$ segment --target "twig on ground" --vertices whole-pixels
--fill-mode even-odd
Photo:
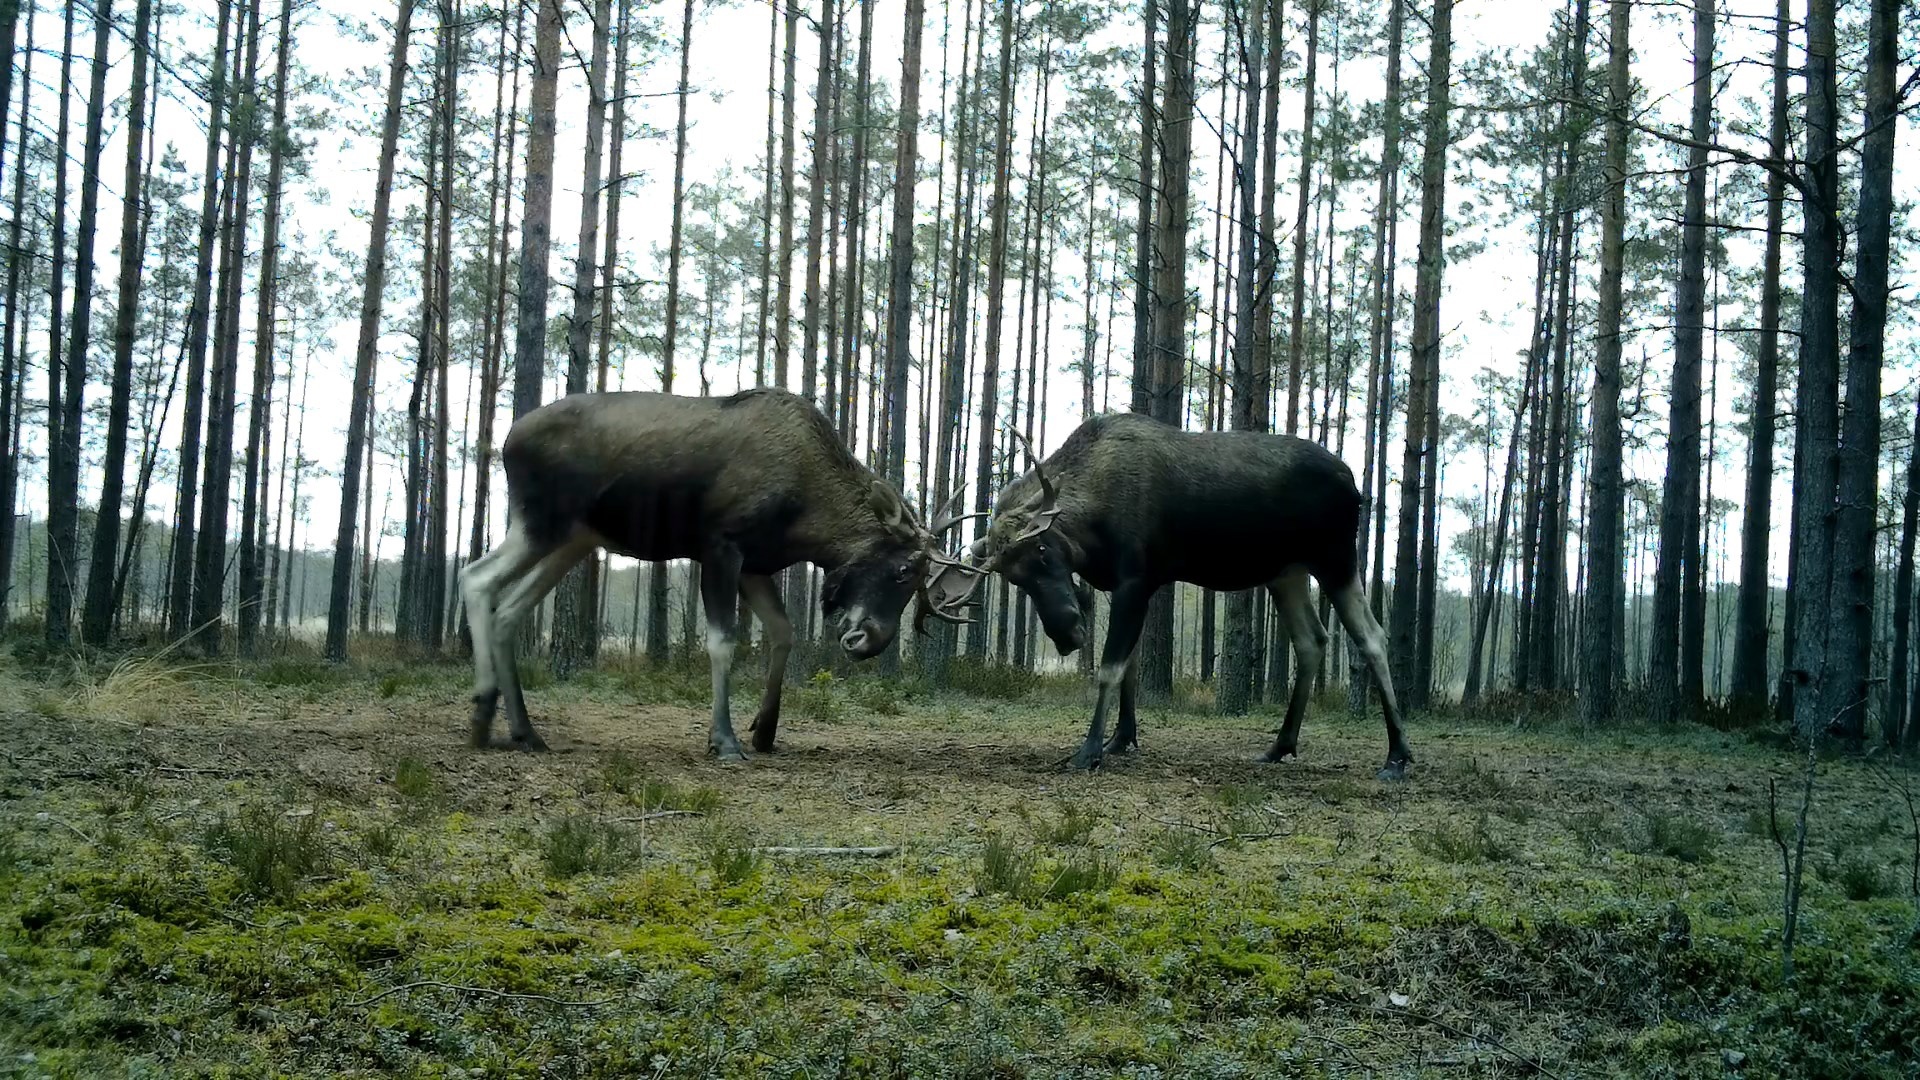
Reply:
[[[434,980],[421,980],[398,985],[367,998],[346,1002],[344,1006],[352,1008],[365,1008],[389,996],[421,988],[433,988],[503,999],[538,1001],[558,1006],[573,1007],[597,1007],[613,1003],[614,999],[569,1000],[543,995],[503,991],[490,988],[455,984]]]
[[[751,848],[754,853],[770,855],[811,856],[841,856],[875,858],[885,857],[897,854],[900,849],[896,846],[844,847],[769,846]]]
[[[90,844],[98,845],[98,841],[92,836],[69,821],[63,818],[48,812],[42,811],[37,815],[41,820],[61,825]]]
[[[1456,1036],[1485,1044],[1498,1050],[1531,1069],[1538,1074],[1559,1080],[1563,1080],[1560,1074],[1548,1068],[1544,1064],[1513,1049],[1491,1035],[1472,1033],[1437,1017],[1406,1007],[1387,1008],[1380,1006],[1365,1006],[1372,1011],[1382,1015],[1403,1017],[1431,1025]]]
[[[700,811],[677,809],[652,811],[641,815],[615,818],[610,820],[619,823],[636,823],[676,817],[699,817],[704,815]]]

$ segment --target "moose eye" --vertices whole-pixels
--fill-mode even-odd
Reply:
[[[913,568],[911,564],[902,564],[895,569],[894,578],[896,582],[904,582],[910,579],[913,574]]]

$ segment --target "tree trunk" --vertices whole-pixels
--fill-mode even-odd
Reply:
[[[781,135],[780,223],[774,327],[774,362],[773,385],[788,389],[791,345],[791,323],[792,261],[794,246],[796,95],[798,4],[787,4],[784,45]]]
[[[94,11],[95,42],[83,157],[72,314],[59,436],[50,442],[48,458],[49,508],[47,521],[49,573],[45,616],[47,642],[54,647],[65,646],[71,640],[73,591],[79,575],[78,530],[78,491],[95,258],[94,240],[97,223],[100,160],[104,141],[105,92],[112,24],[111,0],[97,0]]]
[[[369,426],[372,415],[374,361],[377,353],[385,274],[387,233],[407,62],[407,47],[414,0],[399,0],[382,133],[382,140],[363,286],[353,389],[330,593],[325,655],[331,663],[345,663],[353,560],[364,456],[369,449]],[[557,25],[550,51],[545,54],[547,71],[553,71],[557,58]],[[552,7],[557,20],[557,0],[544,0],[542,12]],[[544,268],[545,237],[538,248]],[[550,107],[547,131],[552,133]],[[535,193],[530,191],[528,202],[533,205]],[[523,265],[533,265],[529,255]]]
[[[924,0],[907,0],[905,19],[896,150],[894,201],[891,227],[886,342],[886,423],[885,474],[897,489],[905,492],[905,473],[910,332],[912,309],[914,196],[917,183],[917,137],[924,10]]]
[[[196,539],[193,603],[194,634],[205,654],[219,653],[225,593],[237,385],[242,279],[244,275],[252,154],[255,141],[255,95],[258,66],[260,0],[253,0],[246,11],[247,41],[245,64],[239,70],[245,123],[233,132],[229,155],[236,163],[219,276],[220,301],[216,311],[216,360],[208,422],[199,532]]]
[[[1250,26],[1241,27],[1245,82],[1244,117],[1235,174],[1238,209],[1238,263],[1235,280],[1232,368],[1232,430],[1259,431],[1256,407],[1260,402],[1256,372],[1256,325],[1268,279],[1258,277],[1259,270],[1272,265],[1256,216],[1256,173],[1251,156],[1254,146],[1273,147],[1273,132],[1261,130],[1262,104],[1273,96],[1263,93],[1262,78],[1268,44],[1265,19],[1268,0],[1253,0]],[[1219,711],[1225,715],[1245,715],[1253,705],[1253,592],[1242,589],[1227,595],[1224,614],[1224,642],[1216,694]],[[1263,149],[1262,162],[1271,170],[1274,157]]]
[[[222,176],[219,166],[222,126],[225,113],[228,27],[235,0],[220,0],[214,58],[209,71],[209,114],[195,283],[188,330],[188,373],[176,474],[177,498],[168,592],[169,599],[168,636],[182,639],[192,627],[191,604],[194,538],[197,527],[197,482],[202,445],[202,420],[214,250]]]
[[[1826,609],[1830,634],[1820,716],[1857,748],[1864,736],[1870,698],[1881,415],[1881,376],[1888,309],[1895,138],[1898,124],[1895,74],[1900,3],[1896,0],[1873,0],[1870,17],[1860,189],[1852,241],[1856,262],[1849,290],[1852,302],[1847,358],[1845,417],[1837,463],[1838,503],[1833,525],[1832,596]]]
[[[595,0],[592,10],[593,23],[583,168],[581,186],[582,198],[573,289],[573,310],[568,326],[568,364],[564,393],[571,395],[588,391],[591,368],[596,296],[596,258],[600,225],[603,143],[606,120],[606,78],[612,11],[610,0]],[[555,674],[563,678],[591,664],[597,652],[598,607],[593,570],[598,564],[597,556],[580,561],[570,570],[555,592],[550,662]],[[674,216],[675,223],[668,304],[670,313],[677,303],[680,183],[676,168]],[[665,361],[670,368],[672,357],[670,344]],[[670,317],[667,341],[673,341]],[[680,99],[684,117],[684,84]]]
[[[1309,231],[1307,218],[1312,185],[1315,92],[1320,8],[1320,0],[1308,0],[1307,50],[1305,64],[1303,95],[1303,117],[1300,132],[1300,165],[1294,239],[1292,295],[1289,346],[1287,434],[1297,434],[1305,342],[1303,321],[1306,292],[1306,256]]]
[[[1786,183],[1782,176],[1771,170],[1766,175],[1767,224],[1765,258],[1761,282],[1760,324],[1749,423],[1750,442],[1741,544],[1741,565],[1735,624],[1731,686],[1731,703],[1744,711],[1763,709],[1768,699],[1770,577],[1768,571],[1774,443],[1776,438],[1780,307],[1780,276]],[[1769,157],[1783,160],[1788,152],[1790,16],[1788,0],[1777,0]]]
[[[1591,461],[1588,474],[1586,593],[1584,599],[1580,712],[1582,722],[1596,726],[1615,720],[1615,701],[1621,652],[1617,646],[1623,552],[1622,520],[1621,331],[1626,179],[1632,82],[1629,65],[1631,0],[1610,0],[1608,113],[1602,211],[1602,241],[1593,399]]]
[[[291,40],[291,0],[283,0],[276,66],[274,107],[269,148],[269,170],[255,339],[255,355],[242,521],[243,541],[239,581],[238,650],[243,657],[255,656],[264,598],[264,550],[250,539],[259,531],[263,488],[266,480],[264,457],[269,448],[266,440],[273,372],[280,216],[284,167],[286,88]]]
[[[115,311],[114,360],[101,498],[95,528],[82,621],[82,640],[89,645],[104,646],[111,636],[116,608],[113,584],[119,544],[128,429],[130,425],[133,362],[143,250],[140,244],[140,185],[146,108],[148,37],[151,18],[151,0],[138,0],[134,27],[132,89],[126,113],[129,121],[123,189],[118,298]],[[103,3],[96,16],[104,22],[111,16]]]
[[[1153,415],[1152,300],[1152,254],[1154,210],[1154,167],[1157,130],[1155,106],[1156,80],[1156,20],[1159,9],[1159,0],[1145,0],[1144,39],[1142,58],[1142,85],[1140,101],[1140,140],[1138,152],[1137,206],[1134,259],[1133,366],[1131,385],[1131,411]]]
[[[1190,174],[1196,20],[1189,0],[1169,0],[1167,45],[1168,71],[1160,115],[1160,196],[1156,204],[1153,292],[1152,416],[1176,427],[1184,426],[1182,412],[1187,358],[1186,235],[1191,182]],[[1147,701],[1165,701],[1171,696],[1173,680],[1173,600],[1175,587],[1161,589],[1150,603],[1136,661],[1139,694]]]
[[[1651,703],[1656,719],[1676,720],[1692,716],[1702,703],[1683,692],[1683,684],[1698,685],[1698,672],[1689,680],[1681,671],[1682,609],[1688,583],[1698,577],[1701,452],[1701,370],[1704,356],[1707,140],[1711,137],[1714,22],[1714,0],[1694,0],[1694,75],[1690,148],[1685,186],[1679,278],[1676,290],[1674,356],[1666,478],[1662,494],[1658,558],[1655,572],[1649,665]]]
[[[1422,191],[1421,223],[1410,359],[1409,393],[1390,639],[1393,668],[1409,681],[1403,697],[1408,708],[1425,708],[1430,688],[1419,683],[1423,562],[1419,558],[1422,494],[1435,484],[1425,453],[1431,439],[1432,386],[1438,375],[1440,295],[1444,237],[1445,168],[1449,135],[1450,29],[1453,0],[1436,0],[1431,26],[1432,39],[1428,66],[1430,82],[1421,175]]]
[[[999,16],[1000,37],[993,189],[990,204],[986,337],[982,364],[975,490],[975,512],[989,510],[994,485],[994,454],[999,386],[1000,339],[1002,335],[1011,192],[1009,170],[1013,135],[1011,121],[1013,76],[1018,63],[1014,39],[1014,3],[1001,0]],[[988,642],[987,623],[976,622],[968,636],[968,655],[985,656]],[[987,521],[983,518],[975,521],[975,542],[984,538]]]
[[[686,107],[694,0],[686,0],[683,13],[680,74],[677,109],[676,138],[665,319],[661,368],[663,393],[672,393],[680,298],[680,276],[683,216],[684,167],[687,141]],[[664,663],[668,656],[668,577],[666,565],[657,563],[651,569],[648,613],[647,654],[654,663]],[[812,367],[814,293],[809,292],[808,370]]]
[[[1832,592],[1835,498],[1838,481],[1838,341],[1837,332],[1839,239],[1836,87],[1835,6],[1834,0],[1810,0],[1807,25],[1805,157],[1807,187],[1802,191],[1803,289],[1794,453],[1791,571],[1787,594],[1795,598],[1781,708],[1786,718],[1804,733],[1819,731],[1832,716],[1820,714],[1839,697],[1824,688],[1829,668],[1829,636],[1835,622]]]
[[[22,244],[22,213],[9,215],[4,340],[0,342],[4,363],[0,363],[0,628],[6,625],[10,611],[16,538],[15,509],[17,503],[20,455],[18,451],[25,407],[21,391],[27,366],[24,347],[16,350],[16,330],[19,326],[19,295],[23,267],[27,260]],[[26,47],[23,52],[21,82],[22,95],[17,143],[19,150],[15,169],[12,206],[23,207],[30,162],[27,153],[32,81],[34,5],[30,0],[27,13]],[[4,126],[4,102],[0,102],[0,126]],[[24,344],[24,330],[19,340]]]

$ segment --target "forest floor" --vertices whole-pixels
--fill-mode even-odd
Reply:
[[[1790,836],[1804,758],[1746,735],[1695,728],[1594,733],[1517,722],[1500,708],[1415,721],[1411,780],[1375,782],[1384,734],[1326,701],[1308,718],[1298,763],[1256,765],[1275,720],[1145,710],[1141,751],[1088,776],[1057,769],[1085,724],[1080,683],[976,680],[989,694],[927,696],[876,681],[816,681],[790,691],[779,752],[729,767],[704,757],[705,661],[663,673],[619,664],[564,684],[528,686],[550,754],[467,750],[465,669],[428,665],[338,669],[287,658],[243,667],[138,661],[50,672],[0,665],[0,1076],[1392,1076],[1910,1076],[1920,1060],[1920,930],[1911,884],[1916,841],[1901,787],[1920,796],[1913,770],[1840,757],[1819,764],[1794,983],[1780,977],[1782,864],[1767,822],[1770,782]],[[766,847],[891,847],[879,857],[763,852]]]

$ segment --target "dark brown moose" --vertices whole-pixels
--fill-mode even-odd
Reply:
[[[1097,675],[1098,688],[1091,727],[1070,763],[1081,768],[1097,767],[1105,752],[1123,752],[1137,746],[1132,658],[1152,595],[1176,580],[1224,592],[1265,586],[1290,635],[1300,673],[1315,670],[1328,637],[1310,601],[1307,576],[1317,578],[1379,684],[1389,744],[1381,779],[1401,779],[1411,761],[1386,661],[1384,634],[1367,605],[1355,547],[1362,499],[1348,467],[1316,443],[1285,435],[1245,432],[1184,432],[1142,415],[1113,413],[1088,419],[1049,459],[999,493],[988,534],[971,551],[967,566],[942,567],[927,591],[937,612],[950,618],[964,605],[983,572],[997,569],[1029,597],[1047,633],[1063,655],[1087,645],[1092,627],[1092,587],[1112,594],[1109,626]],[[1296,676],[1282,729],[1265,758],[1277,762],[1295,754],[1312,679]],[[1112,739],[1102,746],[1107,709],[1118,687],[1119,713]]]
[[[598,548],[642,560],[697,559],[714,688],[708,751],[727,761],[746,759],[730,723],[728,686],[736,625],[736,594],[763,621],[768,649],[766,688],[752,730],[755,751],[773,749],[792,629],[772,574],[806,561],[827,571],[820,602],[846,653],[857,661],[877,655],[895,638],[904,604],[920,594],[923,611],[951,618],[924,600],[929,568],[949,560],[935,553],[935,533],[922,525],[894,490],[851,455],[819,412],[803,398],[778,390],[750,390],[724,398],[693,398],[641,392],[570,394],[516,420],[502,446],[511,522],[501,543],[462,572],[461,587],[471,629],[476,675],[471,722],[472,745],[488,746],[496,706],[504,693],[512,747],[546,749],[528,718],[514,660],[522,621],[569,570]]]

